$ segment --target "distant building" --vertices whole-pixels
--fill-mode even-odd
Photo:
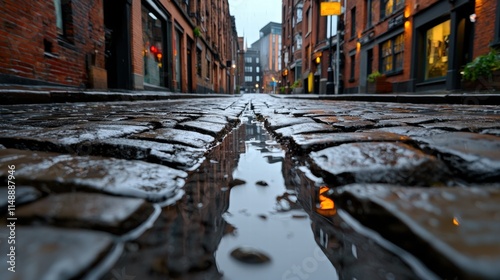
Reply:
[[[244,84],[242,89],[245,93],[262,92],[261,72],[260,61],[260,52],[255,49],[250,48],[245,51],[244,58]]]
[[[282,31],[282,27],[280,23],[270,22],[260,30],[260,38],[251,45],[252,49],[257,49],[260,53],[260,63],[262,75],[262,84],[264,92],[272,92],[273,87],[271,82],[279,83],[281,80],[281,73],[280,75],[282,61],[281,59]]]

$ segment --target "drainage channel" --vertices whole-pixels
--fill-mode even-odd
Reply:
[[[269,135],[260,122],[255,120],[253,112],[245,109],[242,119],[242,126],[238,129],[244,133],[244,151],[239,156],[236,168],[232,173],[233,185],[230,190],[228,210],[221,217],[236,230],[222,238],[215,255],[218,269],[224,275],[223,279],[298,279],[319,279],[327,276],[331,279],[337,279],[336,270],[315,241],[309,217],[305,210],[298,204],[295,186],[286,186],[283,174],[284,168],[285,152],[275,140]]]

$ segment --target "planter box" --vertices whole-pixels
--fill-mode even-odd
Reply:
[[[492,73],[492,77],[491,78],[485,77],[481,77],[479,78],[475,81],[462,81],[462,89],[468,91],[483,91],[494,90],[499,91],[500,89],[500,70],[497,70]]]
[[[380,77],[375,80],[375,82],[369,82],[367,86],[367,93],[392,93],[393,89],[392,88],[392,83],[387,81],[385,77]]]

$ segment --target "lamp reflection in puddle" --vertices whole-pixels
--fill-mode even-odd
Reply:
[[[324,216],[333,216],[337,213],[336,212],[334,201],[330,198],[326,196],[327,192],[330,191],[330,188],[326,186],[321,186],[319,189],[319,204],[316,205],[316,212],[321,215]]]

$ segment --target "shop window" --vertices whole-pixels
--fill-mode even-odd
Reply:
[[[404,41],[404,34],[401,34],[381,44],[381,73],[391,73],[401,71],[403,70]]]
[[[73,23],[72,16],[72,6],[70,0],[54,0],[55,11],[56,17],[56,25],[58,34],[68,41],[73,43],[74,33]]]
[[[354,54],[350,56],[350,73],[349,82],[354,82],[355,80],[355,54]]]
[[[144,74],[144,82],[147,84],[157,86],[165,86],[164,55],[164,37],[163,39],[164,22],[160,20],[160,16],[143,5],[142,10],[143,38],[143,48]]]
[[[196,67],[197,72],[197,76],[200,77],[202,76],[202,50],[198,48],[197,47],[196,54],[197,65]]]
[[[383,18],[387,17],[403,8],[405,4],[405,0],[382,0],[381,11],[381,18]]]
[[[450,20],[448,20],[431,28],[426,32],[426,47],[425,54],[426,52],[425,71],[425,80],[429,79],[445,77],[448,69],[448,50],[449,46],[450,26]]]

